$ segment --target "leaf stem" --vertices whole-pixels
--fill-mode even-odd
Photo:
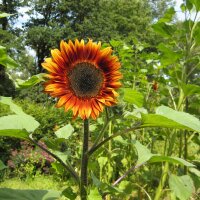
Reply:
[[[88,147],[89,130],[89,121],[90,120],[86,119],[84,121],[84,129],[83,142],[82,151],[81,166],[81,170],[80,187],[80,192],[81,200],[87,200],[87,191],[88,179],[87,175],[88,161],[88,153],[87,155]]]
[[[137,124],[134,126],[128,129],[123,130],[125,131],[119,132],[118,132],[108,137],[92,148],[87,152],[88,156],[92,155],[92,154],[107,142],[116,137],[120,135],[126,134],[127,133],[131,131],[133,131],[144,127],[141,127],[141,123],[140,123],[138,124]]]
[[[73,167],[69,165],[69,163],[67,164],[61,159],[56,155],[51,152],[47,149],[38,143],[30,136],[29,138],[32,143],[33,143],[41,149],[50,155],[54,158],[61,164],[62,164],[65,169],[69,172],[70,172],[70,173],[77,183],[79,184],[79,178],[78,174],[74,171]]]

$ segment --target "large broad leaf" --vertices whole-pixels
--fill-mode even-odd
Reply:
[[[182,86],[183,91],[185,96],[191,96],[189,95],[199,94],[200,92],[200,86],[192,84],[186,84]]]
[[[74,129],[71,124],[68,124],[63,127],[57,130],[55,133],[58,138],[61,138],[68,139],[74,131]]]
[[[161,115],[178,123],[189,128],[190,129],[195,131],[200,132],[200,123],[199,119],[195,118],[194,116],[184,112],[179,112],[172,109],[168,107],[164,106],[161,106],[157,108],[156,113],[157,114]]]
[[[14,112],[16,114],[25,114],[21,108],[14,103],[13,102],[11,97],[6,97],[0,96],[0,103],[2,103],[10,106],[10,110]]]
[[[185,129],[200,132],[200,121],[196,118],[188,113],[176,111],[168,107],[164,106],[157,107],[156,114],[142,114],[142,127],[159,127],[168,128]]]
[[[11,69],[14,68],[18,67],[18,65],[11,57],[7,55],[6,48],[2,46],[0,46],[0,64],[6,67],[7,68]]]
[[[32,116],[23,114],[21,115],[11,115],[0,117],[0,130],[11,129],[25,129],[29,132],[33,132],[39,125],[39,124]]]
[[[12,111],[16,113],[16,115],[11,115],[0,117],[0,130],[9,129],[25,129],[29,132],[33,132],[39,125],[39,124],[32,116],[28,115],[25,113],[23,111],[20,107],[13,103],[12,99],[8,97],[0,97],[0,102],[10,106],[10,108]]]
[[[189,0],[191,4],[192,3],[195,7],[196,11],[200,11],[200,1],[198,0]]]
[[[142,107],[144,102],[144,98],[142,94],[136,90],[134,90],[130,88],[123,88],[124,96],[124,101],[128,102],[129,103],[134,104],[138,107]]]
[[[58,200],[61,196],[61,192],[57,191],[49,190],[21,190],[5,188],[1,188],[0,191],[0,199],[5,200]]]
[[[152,154],[149,149],[148,149],[138,141],[134,141],[134,144],[138,154],[138,158],[137,165],[140,165],[146,162],[152,163],[161,162],[168,162],[173,164],[177,164],[184,165],[188,167],[194,167],[194,165],[180,158],[175,157],[165,156],[157,154]]]
[[[159,22],[157,23],[152,25],[152,27],[156,33],[157,33],[162,36],[167,38],[171,36],[172,34],[173,36],[174,30],[174,29],[172,25],[167,24],[164,22]]]
[[[16,137],[17,138],[29,140],[29,134],[25,129],[21,130],[15,129],[7,129],[3,130],[0,130],[0,136]]]
[[[176,197],[177,197],[181,200],[187,200],[191,197],[194,187],[194,185],[192,179],[187,175],[181,176],[177,176],[173,174],[171,174],[169,178],[169,184],[170,188],[173,192]]]
[[[6,168],[7,168],[1,160],[0,161],[0,170],[2,170]]]
[[[20,88],[22,89],[31,87],[43,81],[44,81],[44,73],[40,73],[40,74],[35,75],[31,77],[27,80],[26,81],[19,79],[17,79],[17,83],[19,87]]]

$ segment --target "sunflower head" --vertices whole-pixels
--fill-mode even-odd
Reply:
[[[89,40],[87,44],[84,44],[84,40],[79,41],[77,39],[74,44],[71,40],[67,43],[61,40],[60,46],[60,50],[56,49],[51,51],[52,58],[46,58],[42,65],[49,73],[45,75],[49,80],[45,84],[45,92],[49,93],[52,96],[58,98],[57,107],[65,106],[65,111],[72,109],[74,117],[80,116],[83,119],[91,117],[95,120],[99,115],[99,113],[103,111],[104,106],[113,106],[116,102],[116,98],[118,95],[116,91],[121,85],[119,81],[122,77],[121,73],[119,72],[120,64],[117,57],[112,55],[112,49],[109,47],[101,50],[101,42],[97,44]]]

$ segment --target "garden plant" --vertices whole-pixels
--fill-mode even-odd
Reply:
[[[37,200],[54,199],[89,200],[110,199],[123,200],[136,199],[197,200],[200,195],[200,134],[200,85],[200,24],[199,20],[200,0],[186,0],[180,7],[185,16],[184,22],[175,22],[174,18],[176,13],[173,7],[167,9],[163,16],[156,20],[151,26],[151,32],[157,40],[156,42],[142,41],[135,37],[129,37],[126,41],[116,38],[102,43],[86,37],[72,40],[61,40],[58,48],[50,48],[51,55],[47,54],[40,64],[41,72],[30,77],[26,80],[11,78],[10,73],[17,67],[17,63],[9,56],[5,47],[0,46],[0,72],[7,74],[13,86],[10,90],[16,87],[18,92],[16,96],[10,97],[5,91],[0,93],[0,142],[5,146],[10,142],[8,154],[11,152],[9,159],[1,158],[0,165],[1,174],[0,180],[9,169],[25,179],[29,178],[33,179],[38,173],[56,177],[58,181],[62,183],[62,187],[59,191],[51,190],[21,190],[6,188],[0,188],[0,199],[24,199]],[[12,15],[1,13],[0,17],[5,18]],[[15,145],[21,148],[15,149]]]

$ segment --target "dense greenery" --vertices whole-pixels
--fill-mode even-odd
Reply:
[[[101,40],[105,46],[111,46],[121,62],[123,77],[123,88],[119,90],[120,95],[116,106],[106,109],[96,121],[90,120],[90,133],[88,157],[89,184],[87,191],[89,200],[97,199],[167,199],[171,200],[176,199],[184,200],[191,199],[198,199],[200,187],[200,158],[199,154],[200,136],[200,105],[200,23],[197,18],[200,11],[200,2],[196,0],[187,0],[181,5],[181,9],[185,16],[185,20],[180,22],[176,19],[172,1],[158,0],[154,1],[120,0],[89,0],[59,1],[45,0],[31,1],[27,0],[22,2],[4,0],[1,9],[0,54],[0,115],[0,175],[0,180],[4,181],[13,176],[26,181],[43,176],[49,176],[62,187],[59,192],[46,190],[34,191],[13,191],[0,189],[0,198],[6,199],[14,193],[20,200],[20,195],[26,195],[30,197],[32,192],[43,198],[46,193],[55,200],[63,193],[63,199],[76,199],[80,194],[77,182],[81,167],[81,147],[83,135],[83,123],[81,119],[72,120],[72,113],[54,107],[56,100],[43,93],[43,71],[40,65],[44,58],[49,55],[50,49],[57,48],[61,39],[65,40],[78,38],[87,40],[91,38],[95,41]],[[12,26],[17,19],[17,15],[10,16],[4,12],[13,14],[18,11],[18,7],[28,6],[30,19],[24,24],[22,30]],[[26,45],[36,51],[36,58],[28,55]],[[60,190],[57,186],[51,189]],[[4,182],[0,187],[5,187]]]

